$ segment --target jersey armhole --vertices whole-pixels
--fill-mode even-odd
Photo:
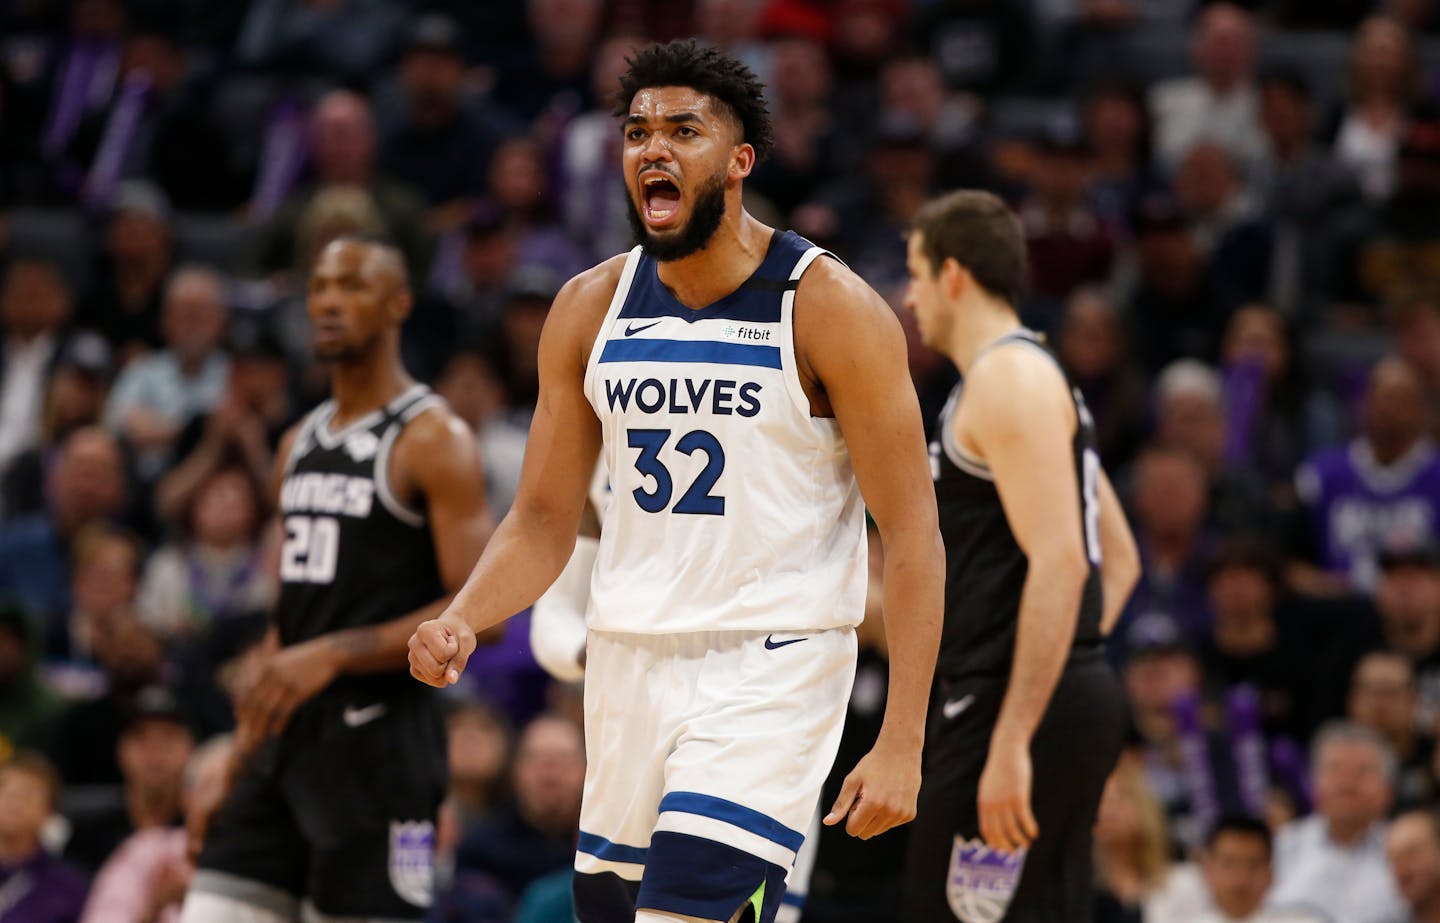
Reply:
[[[326,400],[311,410],[302,420],[287,453],[282,470],[283,478],[291,475],[298,460],[308,449],[315,430],[330,408],[333,401]]]
[[[388,426],[380,441],[375,458],[373,476],[377,495],[382,505],[399,521],[414,528],[424,527],[426,521],[426,515],[421,511],[403,503],[394,492],[389,475],[389,464],[394,445],[409,422],[428,410],[446,406],[443,398],[432,393],[415,401],[403,410]]]
[[[800,378],[795,343],[794,310],[799,281],[804,273],[817,258],[826,256],[845,264],[828,251],[813,245],[797,261],[789,277],[790,286],[784,291],[781,301],[781,337],[782,371],[787,391],[793,403],[805,418],[815,418]]]
[[[592,405],[598,407],[593,396],[600,355],[608,338],[608,332],[625,304],[627,300],[642,254],[642,248],[638,245],[630,251],[603,321],[598,330],[586,364],[583,386],[587,399],[591,400]]]

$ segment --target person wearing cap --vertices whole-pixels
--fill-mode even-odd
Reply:
[[[1213,359],[1217,352],[1226,318],[1213,308],[1217,294],[1206,270],[1206,261],[1191,232],[1185,213],[1178,202],[1164,194],[1144,198],[1137,206],[1130,222],[1134,231],[1137,262],[1137,282],[1128,302],[1135,329],[1134,350],[1151,376],[1174,359],[1186,357]]]
[[[1029,185],[1030,194],[1018,210],[1032,267],[1031,300],[1039,318],[1043,318],[1045,329],[1054,329],[1063,300],[1079,285],[1100,283],[1108,279],[1115,254],[1115,243],[1090,203],[1089,192],[1093,169],[1092,155],[1079,127],[1064,120],[1048,127],[1036,144]]]
[[[170,202],[163,192],[151,182],[129,179],[119,184],[112,202],[102,250],[98,255],[88,289],[77,304],[76,325],[98,332],[127,359],[143,351],[163,346],[160,321],[163,290],[175,263],[175,243]]]
[[[420,16],[412,27],[398,68],[405,107],[383,128],[378,163],[387,174],[414,186],[424,197],[440,227],[452,228],[462,221],[471,202],[485,192],[490,158],[501,139],[518,128],[486,99],[467,95],[467,38],[453,18],[434,12]]]
[[[123,780],[118,799],[91,805],[68,812],[73,832],[66,846],[66,859],[94,873],[119,846],[136,831],[154,828],[178,828],[182,823],[182,775],[194,748],[194,735],[175,693],[162,685],[144,687],[137,693],[129,716],[121,730],[116,747],[116,758]]]

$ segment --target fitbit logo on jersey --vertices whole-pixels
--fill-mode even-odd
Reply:
[[[759,398],[761,384],[754,382],[738,382],[733,380],[653,379],[633,379],[605,382],[606,397],[611,410],[627,411],[632,403],[642,412],[648,414],[666,413],[681,414],[708,412],[718,415],[738,414],[743,417],[754,417],[761,409]]]

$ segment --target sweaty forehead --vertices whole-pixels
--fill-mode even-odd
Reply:
[[[645,87],[637,92],[631,102],[630,115],[651,119],[661,119],[686,112],[698,114],[702,119],[733,121],[733,116],[724,105],[708,94],[690,87],[680,86]]]

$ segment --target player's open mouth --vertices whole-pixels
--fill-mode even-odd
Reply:
[[[668,223],[678,215],[680,206],[680,189],[675,181],[661,172],[653,170],[644,174],[640,178],[642,196],[644,204],[644,215],[647,222],[652,225],[663,225]]]

